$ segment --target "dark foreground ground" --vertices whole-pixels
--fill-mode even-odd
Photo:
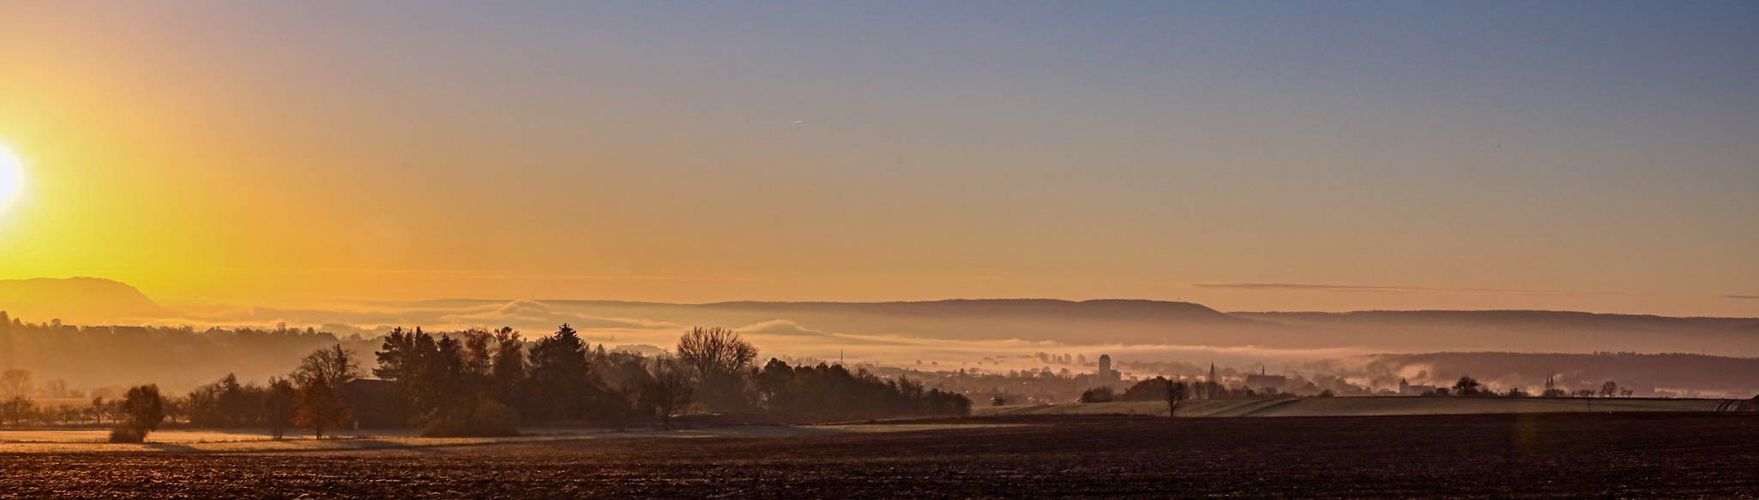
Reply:
[[[1125,496],[1523,497],[1528,496],[1707,497],[1759,497],[1759,417],[1744,415],[1613,414],[1163,420],[1122,417],[1059,417],[1004,420],[1033,425],[1022,427],[785,438],[627,439],[352,452],[239,455],[0,455],[0,496],[57,497],[425,497],[732,496],[736,497]]]

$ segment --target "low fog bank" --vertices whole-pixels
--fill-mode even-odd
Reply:
[[[1417,354],[1386,354],[1309,364],[1307,368],[1315,372],[1336,374],[1382,387],[1396,387],[1401,378],[1412,384],[1449,386],[1462,377],[1469,376],[1495,389],[1519,388],[1530,394],[1542,394],[1548,379],[1559,389],[1572,393],[1583,390],[1597,390],[1610,381],[1635,396],[1748,398],[1759,392],[1759,359],[1672,353],[1654,354],[1621,353],[1568,354],[1548,353],[1448,352]]]
[[[1192,303],[1134,300],[1089,300],[1000,299],[872,303],[791,302],[737,302],[702,304],[672,304],[610,301],[462,300],[318,303],[287,307],[181,306],[179,316],[137,319],[157,324],[314,326],[342,333],[387,331],[390,327],[418,325],[441,329],[510,326],[528,330],[547,329],[564,322],[612,332],[669,331],[692,325],[756,326],[796,337],[854,336],[868,339],[905,338],[945,341],[1034,342],[1062,345],[1153,345],[1305,351],[1348,349],[1364,352],[1424,352],[1469,351],[1590,353],[1597,352],[1683,352],[1742,357],[1759,356],[1759,318],[1687,318],[1546,311],[1430,311],[1327,313],[1225,313]]]
[[[247,381],[266,379],[314,348],[337,342],[358,353],[370,354],[390,328],[418,326],[436,332],[510,326],[535,339],[569,323],[595,344],[647,354],[658,353],[691,326],[731,327],[766,350],[759,356],[922,371],[1073,375],[1094,373],[1099,355],[1110,355],[1123,380],[1159,376],[1204,377],[1213,363],[1225,378],[1241,380],[1248,374],[1262,373],[1349,383],[1369,391],[1396,389],[1399,379],[1421,385],[1447,385],[1460,376],[1472,376],[1495,387],[1535,391],[1549,376],[1570,387],[1596,385],[1610,379],[1643,395],[1751,395],[1759,369],[1759,320],[1609,315],[1528,311],[1348,313],[1223,313],[1196,304],[1146,301],[968,300],[886,303],[788,303],[744,302],[692,305],[597,301],[532,301],[439,300],[410,302],[330,302],[278,307],[243,307],[220,304],[182,304],[165,308],[169,313],[128,318],[122,327],[78,328],[38,317],[14,318],[17,327],[0,339],[0,367],[32,370],[39,381],[60,380],[72,387],[97,388],[153,380],[174,392],[207,383],[230,372]],[[1707,353],[1715,355],[1594,355],[1602,351]]]

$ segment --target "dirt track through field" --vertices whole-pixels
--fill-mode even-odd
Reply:
[[[0,491],[22,496],[173,497],[269,496],[404,497],[708,496],[869,497],[972,496],[1331,496],[1335,497],[1550,496],[1753,497],[1759,493],[1759,417],[1733,414],[1565,414],[1253,419],[1168,419],[1137,417],[1023,417],[999,421],[1031,425],[890,433],[855,433],[785,438],[626,439],[365,451],[239,454],[66,454],[0,456]]]

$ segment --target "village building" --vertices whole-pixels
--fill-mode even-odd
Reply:
[[[1421,396],[1432,393],[1436,390],[1436,386],[1430,385],[1415,385],[1411,384],[1405,379],[1401,378],[1398,393],[1401,396]]]

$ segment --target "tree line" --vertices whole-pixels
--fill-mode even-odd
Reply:
[[[909,415],[967,415],[969,398],[929,388],[905,379],[885,380],[864,372],[852,373],[840,366],[794,367],[773,358],[760,370],[754,366],[759,350],[730,329],[696,327],[681,336],[672,355],[649,357],[635,353],[607,351],[602,344],[593,349],[566,323],[551,335],[538,339],[526,354],[518,332],[505,328],[494,332],[471,331],[435,336],[421,330],[393,331],[376,354],[380,365],[373,373],[407,404],[405,420],[432,435],[504,435],[522,424],[585,423],[623,428],[644,422],[670,428],[672,418],[688,407],[715,413],[765,414],[798,418],[860,418]]]
[[[670,429],[675,416],[692,412],[746,414],[817,420],[969,414],[970,400],[964,395],[929,388],[906,378],[884,379],[862,370],[852,372],[841,365],[793,366],[773,358],[760,369],[754,365],[759,350],[733,331],[720,328],[695,328],[682,335],[673,354],[652,357],[592,347],[566,323],[554,333],[529,343],[511,328],[433,334],[419,329],[393,329],[374,353],[378,364],[365,379],[353,354],[336,344],[307,355],[293,372],[263,384],[242,383],[233,374],[193,390],[184,398],[165,399],[154,385],[133,387],[116,405],[112,440],[138,443],[168,415],[183,416],[193,427],[266,427],[277,440],[295,426],[304,426],[321,438],[353,424],[418,428],[427,436],[511,436],[523,425],[600,425],[619,428],[647,423]]]
[[[294,424],[310,427],[319,438],[346,425],[350,418],[349,409],[339,390],[356,377],[358,366],[350,354],[339,345],[310,353],[287,378],[273,377],[267,386],[239,384],[235,376],[229,375],[216,383],[200,387],[181,400],[168,400],[154,384],[132,387],[121,399],[118,419],[111,430],[110,441],[140,443],[167,418],[167,406],[176,405],[187,415],[192,425],[214,427],[266,426],[274,439],[281,439]]]
[[[1215,382],[1174,380],[1158,376],[1134,383],[1121,394],[1106,386],[1091,388],[1081,394],[1078,402],[1091,403],[1118,401],[1147,401],[1166,400],[1176,408],[1176,403],[1189,399],[1248,399],[1288,396],[1280,393],[1261,393],[1245,387],[1231,388]],[[1518,387],[1498,391],[1470,376],[1463,376],[1451,386],[1434,388],[1425,392],[1420,396],[1433,397],[1531,397],[1534,395]],[[1633,392],[1609,380],[1600,385],[1599,389],[1580,389],[1572,392],[1558,387],[1549,380],[1539,397],[1558,398],[1566,397],[1589,398],[1631,397]],[[1329,389],[1319,392],[1315,397],[1333,397],[1333,392]]]
[[[341,342],[350,349],[357,349],[363,342],[308,328],[275,327],[271,328],[198,329],[186,326],[82,326],[25,322],[0,312],[0,368],[26,370],[36,375],[41,397],[62,399],[103,397],[118,400],[126,390],[144,380],[154,382],[163,390],[180,394],[233,372],[243,380],[265,380],[271,376],[284,375],[287,367],[297,364],[306,353]]]

